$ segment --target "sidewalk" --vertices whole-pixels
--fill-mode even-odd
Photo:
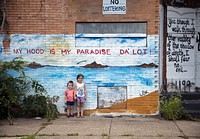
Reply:
[[[20,139],[24,135],[29,135],[36,134],[36,139],[80,139],[103,139],[101,138],[110,139],[184,139],[200,139],[200,122],[188,121],[174,121],[176,122],[171,121],[161,120],[155,117],[117,117],[111,118],[92,116],[87,116],[84,118],[67,118],[64,116],[59,116],[59,118],[48,123],[45,119],[38,120],[32,119],[25,119],[21,118],[17,119],[14,119],[14,125],[9,125],[6,120],[0,121],[0,138],[5,139]]]

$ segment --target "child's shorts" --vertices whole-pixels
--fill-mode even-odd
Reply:
[[[77,97],[77,103],[84,103],[85,102],[85,98],[83,97]]]
[[[69,106],[74,106],[74,102],[69,102],[67,101],[66,105]]]

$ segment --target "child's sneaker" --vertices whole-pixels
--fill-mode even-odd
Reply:
[[[66,116],[69,118],[71,116],[67,114]]]

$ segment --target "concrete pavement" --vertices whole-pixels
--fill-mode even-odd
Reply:
[[[25,118],[14,119],[14,125],[9,125],[6,120],[0,120],[0,138],[5,139],[19,139],[24,136],[28,136],[33,135],[37,139],[63,139],[67,138],[72,139],[104,139],[184,139],[182,138],[189,139],[200,139],[200,122],[194,121],[186,121],[182,120],[173,122],[174,121],[170,121],[162,120],[158,118],[154,117],[114,117],[110,118],[94,116],[87,116],[84,118],[77,118],[75,117],[71,118],[67,118],[64,116],[58,116],[60,117],[50,122],[47,122],[46,119],[37,120],[35,119],[23,119]]]

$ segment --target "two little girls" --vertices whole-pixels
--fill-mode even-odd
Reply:
[[[67,117],[73,117],[73,107],[76,99],[77,105],[77,118],[81,117],[81,118],[85,117],[83,115],[84,107],[84,103],[86,99],[86,86],[84,82],[83,84],[83,80],[84,76],[82,74],[78,74],[77,77],[77,83],[74,84],[74,90],[73,87],[73,81],[69,81],[67,85],[68,89],[65,92],[65,94],[64,101],[67,106]]]

